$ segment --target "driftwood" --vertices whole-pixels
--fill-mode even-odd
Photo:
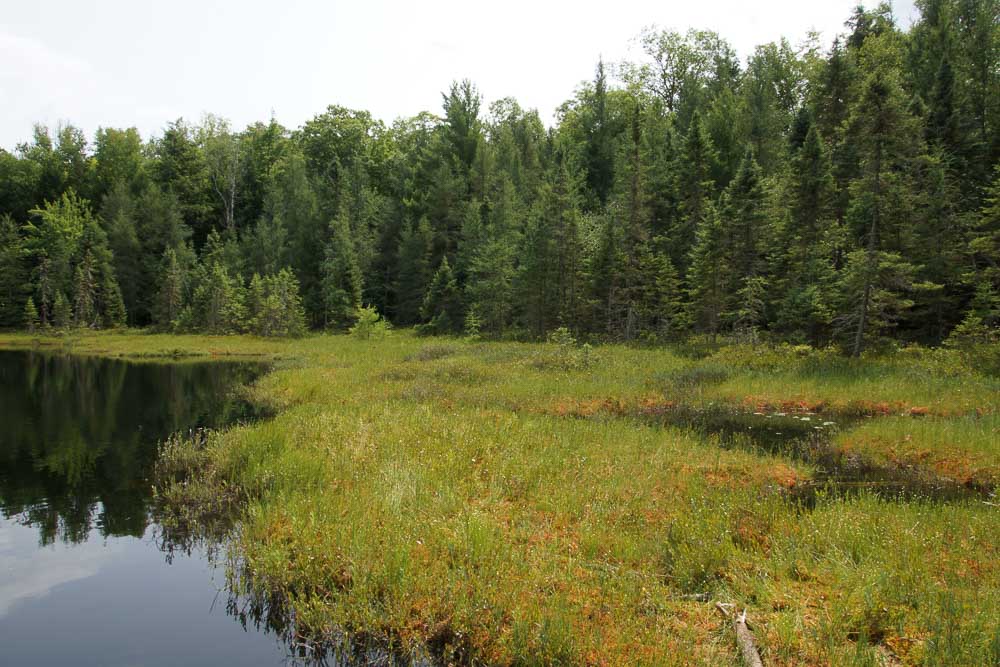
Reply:
[[[750,667],[764,667],[751,633],[746,622],[746,611],[739,615],[730,613],[729,608],[735,608],[735,605],[716,602],[715,607],[726,619],[731,621],[737,636],[737,642],[746,665]]]

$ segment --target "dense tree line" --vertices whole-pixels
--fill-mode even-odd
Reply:
[[[990,336],[1000,320],[1000,5],[996,0],[918,0],[921,18],[904,33],[886,5],[854,11],[842,33],[825,52],[813,34],[797,49],[786,41],[759,46],[744,62],[717,33],[647,30],[641,37],[643,58],[613,67],[598,62],[594,77],[561,106],[552,129],[511,98],[484,107],[472,82],[457,82],[443,96],[442,115],[424,113],[386,125],[368,113],[332,106],[292,132],[272,120],[237,132],[212,115],[195,125],[179,119],[148,143],[133,129],[99,129],[92,144],[72,125],[51,133],[43,126],[13,154],[0,151],[0,326],[151,324],[166,329],[296,334],[306,328],[347,328],[362,304],[374,306],[396,325],[417,325],[428,332],[540,337],[561,326],[579,336],[613,340],[671,340],[696,334],[839,344],[854,354],[884,339],[939,343],[957,330],[966,336]]]

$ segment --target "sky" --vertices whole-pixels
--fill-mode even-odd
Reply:
[[[197,121],[206,111],[229,119],[235,128],[272,117],[293,129],[332,104],[367,110],[388,123],[398,117],[441,109],[441,94],[453,80],[470,78],[488,102],[512,95],[524,107],[538,109],[544,122],[551,124],[555,108],[571,96],[580,82],[591,78],[598,57],[614,63],[637,53],[635,38],[646,25],[669,29],[708,28],[720,33],[745,58],[756,45],[786,37],[797,45],[811,29],[819,30],[826,45],[840,31],[858,0],[657,0],[574,1],[516,0],[488,3],[460,0],[392,2],[385,0],[267,1],[179,0],[156,2],[145,0],[8,0],[0,13],[0,147],[13,151],[17,143],[30,139],[33,124],[73,123],[91,137],[98,127],[137,127],[144,137],[161,134],[166,123],[179,117]],[[904,27],[914,14],[913,0],[894,0],[895,14]]]

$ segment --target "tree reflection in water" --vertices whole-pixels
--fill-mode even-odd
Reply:
[[[130,363],[118,360],[29,352],[0,351],[0,511],[6,519],[37,527],[42,546],[58,540],[69,543],[85,541],[94,528],[102,537],[143,536],[149,522],[150,476],[159,442],[171,433],[197,427],[218,427],[252,416],[252,410],[234,389],[254,379],[264,369],[257,363]]]

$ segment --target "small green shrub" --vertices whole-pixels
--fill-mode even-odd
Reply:
[[[389,335],[391,331],[391,326],[389,322],[382,317],[374,306],[363,307],[356,309],[356,323],[349,329],[349,333],[356,338],[364,340],[379,339],[383,338]]]
[[[579,345],[577,340],[566,327],[560,327],[549,334],[548,342],[557,348],[553,351],[546,351],[534,360],[534,365],[542,369],[579,370],[591,367],[596,361],[596,356],[589,344]]]

